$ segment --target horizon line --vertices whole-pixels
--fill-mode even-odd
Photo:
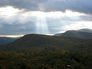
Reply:
[[[19,37],[23,37],[25,35],[0,35],[0,37],[9,37],[14,38]]]
[[[12,38],[23,37],[25,35],[0,35],[0,37],[8,37]],[[53,34],[42,34],[45,35],[55,35]],[[26,33],[26,35],[27,35],[27,34]]]

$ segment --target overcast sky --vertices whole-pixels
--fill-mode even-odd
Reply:
[[[92,0],[0,0],[0,35],[20,35],[36,33],[41,34],[39,33],[46,34],[54,34],[62,32],[69,30],[75,30],[79,29],[86,28],[92,29]]]

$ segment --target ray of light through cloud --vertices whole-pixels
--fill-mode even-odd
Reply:
[[[39,34],[49,34],[48,26],[46,21],[46,17],[44,16],[45,17],[39,16],[39,18],[38,16],[35,24],[36,26],[36,33]]]

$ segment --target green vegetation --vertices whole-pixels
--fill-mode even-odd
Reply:
[[[60,51],[50,51],[46,52],[48,51],[43,51],[39,53],[22,53],[6,52],[0,52],[0,69],[92,69],[92,54],[84,55],[86,54],[81,55],[83,54],[76,54],[70,53],[64,50]]]

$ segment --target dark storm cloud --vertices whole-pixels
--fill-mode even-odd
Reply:
[[[39,4],[43,2],[44,4],[44,0],[0,0],[0,5],[1,7],[6,6],[12,6],[16,8],[24,9],[29,10],[39,10]]]
[[[48,5],[45,5],[47,10],[52,10],[61,11],[59,10],[64,11],[66,10],[66,9],[80,12],[91,14],[92,12],[92,0],[53,0],[55,1],[52,0],[47,3],[46,4]]]
[[[13,6],[17,8],[29,10],[36,11],[44,10],[45,11],[64,11],[68,9],[71,10],[85,13],[92,14],[92,0],[0,0],[0,5],[1,7],[6,6]]]

